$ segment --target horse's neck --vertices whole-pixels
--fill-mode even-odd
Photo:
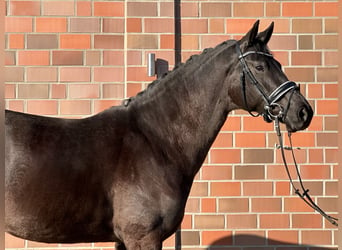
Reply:
[[[144,133],[147,138],[157,144],[169,158],[176,161],[183,168],[187,175],[194,177],[202,164],[213,142],[226,119],[229,110],[227,97],[228,93],[227,87],[222,79],[215,82],[211,79],[217,78],[206,74],[200,81],[198,72],[183,72],[181,68],[180,71],[167,77],[164,81],[156,84],[139,98],[135,114],[138,118],[139,129]]]

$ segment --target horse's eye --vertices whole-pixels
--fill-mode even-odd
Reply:
[[[260,65],[259,65],[255,67],[257,68],[256,69],[259,71],[264,71],[264,66]]]

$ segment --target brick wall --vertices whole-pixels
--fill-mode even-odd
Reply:
[[[140,1],[34,1],[21,1],[7,0],[5,24],[6,52],[6,74],[5,95],[7,108],[30,113],[62,117],[85,117],[117,104],[124,98],[134,95],[146,87],[154,78],[146,76],[146,57],[149,52],[156,53],[156,58],[167,60],[171,69],[174,62],[174,50],[173,1],[152,0]],[[262,119],[251,117],[243,111],[236,111],[231,115],[221,131],[195,181],[187,205],[186,212],[182,225],[182,249],[206,249],[212,245],[227,249],[241,249],[245,246],[258,246],[262,249],[274,249],[273,245],[293,244],[297,247],[305,245],[337,247],[337,230],[302,203],[292,192],[281,162],[280,152],[275,149],[276,137],[272,125],[264,123]],[[225,1],[183,0],[181,5],[182,21],[182,61],[186,60],[190,55],[228,39],[241,37],[257,19],[261,19],[261,29],[266,28],[271,21],[275,21],[275,31],[269,45],[290,79],[301,83],[301,89],[315,109],[315,115],[311,125],[307,130],[293,135],[294,145],[302,149],[295,150],[305,183],[317,203],[330,214],[337,214],[337,46],[337,9],[338,1]],[[6,234],[6,249],[62,249],[113,249],[113,243],[98,243],[69,245],[47,244],[25,241]],[[164,242],[164,249],[174,249],[175,235]],[[295,249],[291,246],[283,249]]]

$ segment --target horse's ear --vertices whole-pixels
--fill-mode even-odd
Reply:
[[[245,40],[247,41],[248,45],[249,46],[253,45],[253,44],[258,33],[259,24],[259,20],[257,20],[254,24],[253,26],[245,36],[244,39]]]
[[[274,26],[274,22],[272,22],[268,28],[262,32],[259,33],[257,37],[261,41],[265,44],[267,44],[271,37],[273,32]]]

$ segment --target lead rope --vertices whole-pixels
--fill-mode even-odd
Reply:
[[[288,134],[291,152],[295,167],[297,175],[302,191],[302,192],[295,186],[288,167],[285,156],[282,136],[281,133],[279,123],[279,118],[275,116],[275,128],[278,138],[280,146],[282,158],[286,171],[292,187],[296,194],[309,206],[320,214],[332,224],[336,226],[338,226],[338,219],[334,217],[327,215],[312,199],[309,194],[309,189],[306,189],[303,184],[298,166],[294,155],[291,137],[291,133],[289,132]]]

